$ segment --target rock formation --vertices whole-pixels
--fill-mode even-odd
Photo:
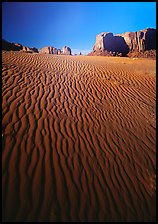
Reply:
[[[22,45],[18,43],[11,43],[2,39],[2,50],[13,51],[21,51],[33,53],[35,52],[38,53],[38,49],[34,47],[32,48],[25,46]]]
[[[2,50],[13,51],[18,51],[22,50],[22,45],[21,44],[17,44],[11,43],[3,39],[2,40]]]
[[[23,46],[22,51],[32,53],[38,53],[38,49],[34,47],[32,48],[25,46]]]
[[[32,48],[25,46],[22,45],[18,43],[14,44],[16,43],[11,43],[2,39],[2,50],[13,51],[21,51],[31,53],[36,53],[53,54],[58,54],[71,55],[71,49],[69,47],[65,46],[63,48],[63,53],[61,50],[51,46],[47,46],[42,48],[38,51],[38,49],[34,47]]]
[[[147,50],[156,49],[156,31],[155,29],[147,28],[148,29],[137,31],[139,32],[126,32],[125,34],[119,35],[119,34],[116,36],[122,36],[127,44],[129,48],[129,51],[133,51],[136,50],[140,52],[141,51],[143,51]]]
[[[66,55],[71,55],[71,49],[69,47],[65,46],[63,48],[63,54]]]
[[[45,47],[44,47],[40,49],[39,53],[52,54],[53,54],[53,47],[49,46]]]
[[[149,58],[156,59],[156,50],[145,50],[147,51],[142,52],[144,51],[137,52],[139,51],[130,51],[127,56],[129,57],[136,58]]]
[[[51,46],[46,46],[48,47],[41,48],[39,52],[39,53],[52,54],[60,54],[61,52],[61,50],[56,48]],[[60,50],[60,52],[58,51]]]
[[[23,46],[22,51],[26,51],[24,52],[29,51],[30,51],[29,47]]]
[[[15,43],[11,43],[18,47],[20,48],[18,49],[22,49],[23,47],[21,44],[17,43],[13,44]]]
[[[57,52],[58,56],[59,55],[62,53],[60,49],[58,49]]]
[[[133,51],[137,51],[139,52],[147,50],[156,49],[156,29],[148,28],[147,29],[138,31],[139,32],[125,32],[127,33],[114,35],[113,34],[109,32],[105,32],[101,33],[96,36],[96,42],[93,48],[93,52],[101,52],[106,50],[109,52],[117,52],[123,54],[121,55],[126,55],[130,52]]]
[[[30,48],[34,53],[38,53],[38,49],[34,47],[32,48]]]
[[[26,46],[22,46],[22,51],[30,53],[38,53],[38,49],[34,47],[32,48]]]
[[[57,54],[58,52],[56,48],[54,46],[53,48],[53,54]]]
[[[113,36],[113,34],[108,32],[109,33],[102,33],[96,36],[96,43],[94,47],[93,48],[94,51],[99,51],[97,50],[101,51],[106,50],[109,52],[111,51],[112,52],[118,52],[123,54],[127,54],[129,52],[129,48],[127,44],[122,36]]]

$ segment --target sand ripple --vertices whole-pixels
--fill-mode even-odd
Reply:
[[[3,152],[2,157],[3,221],[155,221],[156,213],[155,197],[156,199],[156,180],[156,89],[155,60],[139,59],[135,61],[128,58],[117,58],[51,55],[34,54],[15,52],[2,52],[2,148]]]

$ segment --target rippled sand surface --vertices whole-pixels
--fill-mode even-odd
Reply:
[[[149,59],[140,59],[85,56],[72,56],[37,54],[14,52],[2,52],[2,171],[3,221],[106,221],[155,221],[156,217],[156,61]]]

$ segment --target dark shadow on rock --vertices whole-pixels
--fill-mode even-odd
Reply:
[[[18,51],[22,49],[21,45],[17,45],[13,43],[11,43],[3,39],[2,40],[2,50],[5,50],[10,51],[10,50],[14,51]]]
[[[104,38],[104,49],[110,52],[110,51],[112,52],[116,52],[120,53],[124,56],[126,56],[129,52],[129,48],[125,41],[123,37],[119,36],[114,36],[112,35],[114,34],[111,33],[107,34]]]
[[[116,50],[117,48],[116,52],[121,53],[123,54],[121,55],[125,55],[124,56],[128,54],[130,49],[129,48],[129,47],[126,43],[123,37],[119,36],[114,36],[116,44]]]
[[[156,29],[148,29],[146,34],[145,43],[145,50],[151,50],[156,49]]]

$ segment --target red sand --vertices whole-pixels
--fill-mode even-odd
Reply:
[[[15,52],[2,52],[2,128],[3,152],[2,156],[3,212],[3,221],[110,221],[155,221],[156,217],[156,110],[156,61],[148,59],[115,58],[107,57],[47,55]]]

